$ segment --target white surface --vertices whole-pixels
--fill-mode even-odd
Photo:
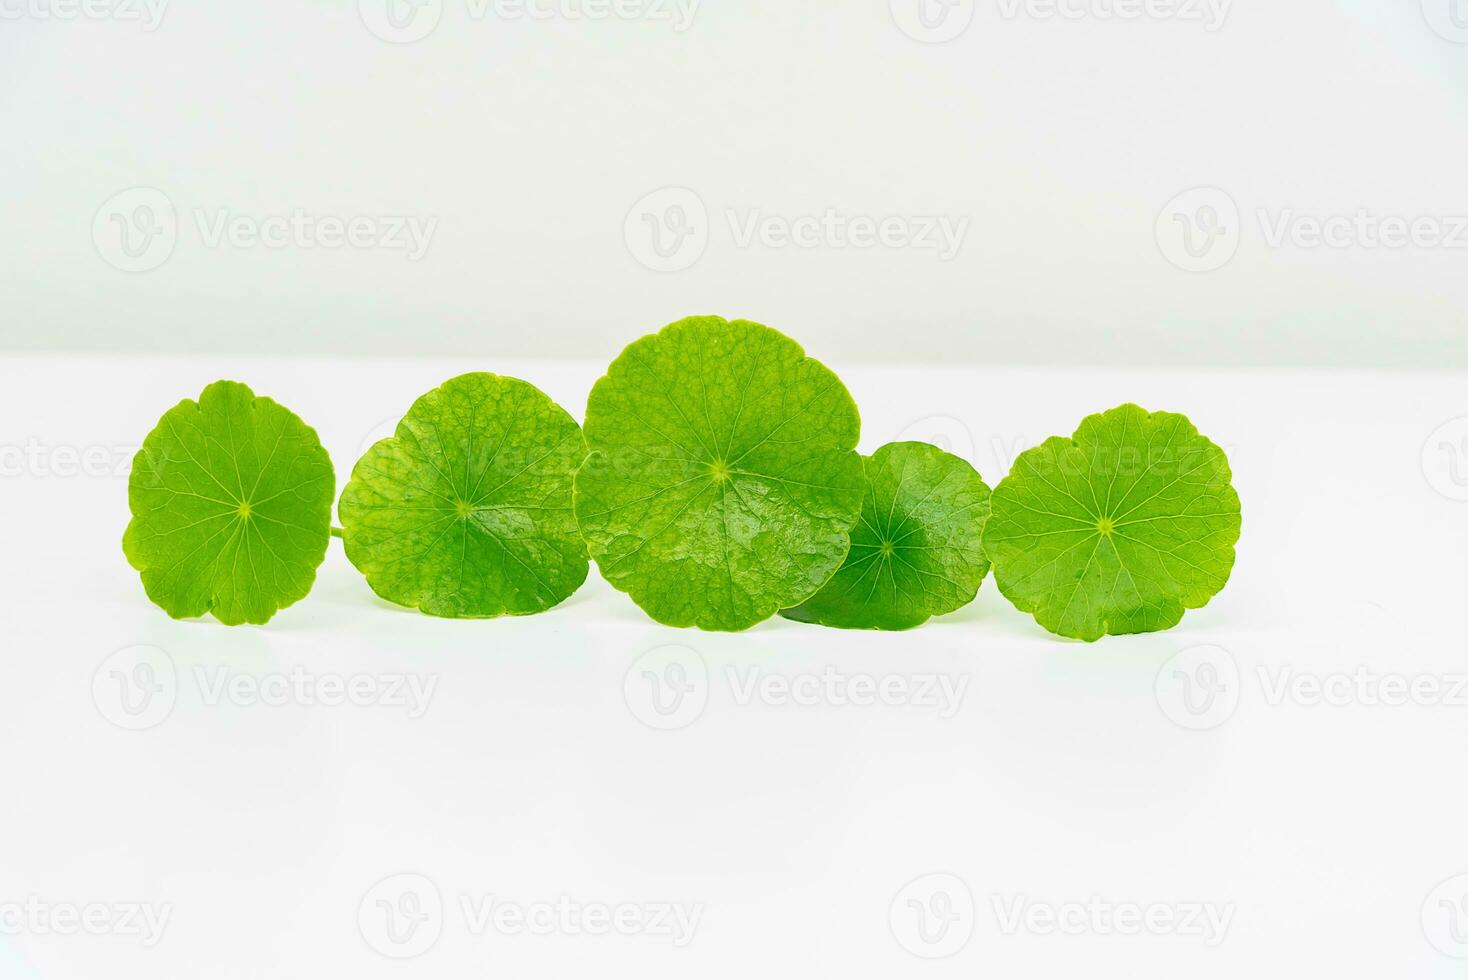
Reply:
[[[1468,23],[1461,0],[621,0],[256,0],[84,0],[102,16],[43,17],[80,0],[2,0],[0,13],[0,180],[8,235],[0,236],[0,347],[138,350],[589,356],[589,346],[672,319],[666,313],[733,310],[798,333],[809,343],[869,361],[1403,365],[1468,367],[1463,174],[1468,168]],[[308,222],[411,217],[434,232],[418,260],[369,224],[365,247],[321,247],[312,231],[261,244],[252,235],[298,213]],[[897,220],[895,246],[843,247],[854,229],[816,232],[805,248],[779,234],[786,225],[830,212],[842,222]],[[1382,248],[1353,226],[1359,212],[1372,221],[1428,221],[1457,244]],[[117,223],[166,230],[136,263],[118,253]],[[918,225],[935,217],[964,228],[960,249],[945,260]],[[374,35],[391,6],[420,41],[393,45]],[[1182,272],[1181,228],[1194,228],[1207,272]],[[656,272],[649,221],[659,226],[675,271]],[[1336,247],[1320,242],[1322,224],[1352,221]],[[157,22],[106,15],[163,8]],[[576,19],[565,13],[601,9],[634,15]],[[655,15],[692,9],[687,23]]]
[[[170,911],[160,942],[128,934],[47,936],[4,919],[0,977],[29,978],[449,977],[1022,977],[1459,976],[1468,942],[1455,942],[1442,901],[1462,902],[1468,869],[1462,760],[1468,705],[1270,703],[1277,678],[1373,672],[1449,683],[1462,674],[1468,507],[1463,442],[1468,395],[1463,376],[866,370],[834,361],[864,410],[866,450],[900,435],[944,437],[996,482],[1014,453],[1124,399],[1183,412],[1229,450],[1244,505],[1244,533],[1231,586],[1173,632],[1083,645],[1050,638],[986,584],[972,607],[906,635],[846,634],[776,620],[736,637],[662,629],[596,577],[566,605],[538,618],[485,622],[438,622],[376,601],[334,543],[313,594],[262,629],[171,621],[149,604],[118,546],[128,508],[121,474],[66,475],[72,450],[134,446],[166,407],[226,374],[291,406],[321,432],[343,479],[360,449],[423,391],[463,369],[493,369],[533,379],[579,415],[598,367],[458,361],[347,362],[7,357],[0,365],[3,435],[0,716],[8,791],[0,795],[0,903],[145,903]],[[475,935],[460,902],[683,903],[702,915],[686,948],[664,935]],[[1005,933],[995,905],[1089,903],[1209,904],[1230,923],[1215,946],[1206,935],[1145,935]],[[408,673],[437,686],[420,718],[397,706],[208,704],[199,677],[262,678],[296,671],[369,683]],[[737,703],[749,671],[788,679],[828,671],[915,685],[943,677],[964,692],[952,716],[926,706]],[[141,643],[165,650],[175,667],[172,711],[142,731],[124,730],[112,675]],[[377,898],[398,899],[399,874],[426,876],[445,908],[412,941],[432,945],[411,961],[390,960]],[[657,650],[709,675],[672,730],[654,730],[641,672]],[[915,937],[911,907],[943,886],[965,918],[931,947]],[[1221,667],[1229,688],[1207,713],[1188,714],[1174,672],[1204,664]]]

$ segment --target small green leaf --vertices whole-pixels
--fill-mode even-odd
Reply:
[[[1240,507],[1225,454],[1182,416],[1126,405],[1084,420],[1072,439],[1053,438],[1020,456],[1009,476],[995,490],[983,541],[1002,593],[1051,632],[1092,642],[1105,635],[1159,631],[1177,625],[1186,610],[1200,608],[1225,586],[1232,569],[1241,522]]]
[[[219,381],[205,388],[198,401],[185,400],[167,412],[146,439],[134,461],[129,483],[129,504],[133,516],[122,541],[124,553],[141,575],[147,595],[175,619],[211,613],[225,625],[262,624],[309,592],[328,545],[334,482],[333,467],[315,432],[291,411],[237,382]]]
[[[903,630],[919,626],[931,617],[951,612],[972,602],[990,566],[980,543],[991,491],[968,462],[925,443],[894,443],[883,447],[865,461],[866,489],[861,518],[851,532],[851,554],[836,575],[805,603],[782,612],[787,618],[839,628]]]
[[[593,388],[587,408],[586,435],[592,454],[576,476],[575,505],[581,529],[604,577],[660,623],[716,630],[742,630],[810,597],[837,571],[848,553],[850,529],[859,515],[864,485],[861,460],[855,450],[860,424],[855,404],[838,378],[783,334],[753,322],[694,316],[632,343]]]
[[[474,618],[532,614],[549,609],[573,594],[586,578],[590,563],[571,508],[572,477],[587,454],[581,432],[574,419],[532,384],[484,372],[458,376],[418,399],[398,426],[394,437],[375,443],[357,464],[339,505],[346,554],[381,597],[437,617]]]

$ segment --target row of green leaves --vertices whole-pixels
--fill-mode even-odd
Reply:
[[[661,624],[717,630],[744,630],[774,615],[843,628],[908,629],[971,602],[992,564],[1002,593],[1054,634],[1083,639],[1169,628],[1224,587],[1233,563],[1241,512],[1224,453],[1181,416],[1125,406],[1086,419],[1072,438],[1054,438],[1023,454],[993,493],[969,463],[924,443],[891,443],[865,459],[856,452],[860,427],[856,405],[837,376],[776,330],[747,321],[695,316],[632,343],[590,391],[584,431],[568,413],[528,382],[481,372],[454,378],[416,401],[395,431],[359,459],[337,505],[346,554],[380,597],[437,617],[481,617],[541,613],[578,590],[594,558],[603,576]],[[331,461],[313,430],[288,409],[236,382],[220,381],[166,412],[139,452],[128,487],[132,518],[122,545],[151,599],[175,618],[211,614],[225,624],[262,623],[309,592],[329,542],[335,482]]]

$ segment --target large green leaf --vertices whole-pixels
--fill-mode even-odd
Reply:
[[[838,378],[783,334],[754,322],[695,316],[632,343],[593,388],[587,408],[586,435],[592,454],[576,476],[575,506],[581,529],[604,577],[661,623],[715,630],[742,630],[808,598],[834,574],[848,554],[850,529],[859,515],[864,486],[861,459],[854,450],[861,426],[854,402]]]
[[[537,613],[558,604],[583,584],[590,564],[571,509],[572,477],[587,453],[580,429],[570,416],[537,388],[520,380],[477,372],[454,378],[416,401],[391,438],[374,444],[355,467],[339,506],[347,555],[381,597],[435,616],[479,618]]]
[[[991,491],[968,462],[925,443],[896,443],[885,446],[864,462],[867,486],[860,520],[852,530],[850,555],[835,576],[808,601],[782,614],[792,619],[843,628],[899,630],[914,628],[932,617],[951,612],[972,601],[990,566],[980,543]]]
[[[262,623],[309,592],[328,545],[334,482],[332,465],[315,432],[289,410],[236,382],[220,381],[206,387],[197,402],[187,399],[168,411],[145,440],[134,462],[129,483],[129,502],[133,517],[123,538],[124,554],[141,575],[148,596],[176,619],[211,613],[224,624]]]
[[[1019,456],[1010,475],[995,489],[983,541],[1001,591],[1022,611],[1030,612],[1048,631],[1091,642],[1105,635],[1157,631],[1177,625],[1186,610],[1200,608],[1224,587],[1229,577],[1240,532],[1240,504],[1223,451],[1198,432],[1186,417],[1126,405],[1084,420],[1072,439],[1052,438]]]

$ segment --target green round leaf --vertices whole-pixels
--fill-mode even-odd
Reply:
[[[742,630],[808,598],[832,576],[847,556],[850,530],[859,515],[864,484],[861,460],[855,450],[860,424],[855,404],[838,378],[778,331],[747,321],[695,316],[632,343],[593,388],[587,408],[586,435],[592,454],[576,476],[575,506],[581,529],[604,577],[660,623],[716,630]]]
[[[894,443],[883,447],[865,461],[866,490],[860,519],[852,531],[850,555],[835,576],[807,602],[783,612],[787,618],[839,628],[901,630],[919,626],[931,617],[951,612],[972,602],[990,566],[980,543],[991,491],[968,462],[925,443]]]
[[[995,490],[983,541],[1002,593],[1047,629],[1062,636],[1093,641],[1105,635],[1158,631],[1177,625],[1186,609],[1200,608],[1224,587],[1229,577],[1240,532],[1240,504],[1223,450],[1198,433],[1186,417],[1126,405],[1085,419],[1072,439],[1054,438],[1020,456],[1011,473]]]
[[[212,613],[223,624],[264,624],[279,610],[308,595],[329,541],[334,475],[331,463],[315,432],[288,409],[236,382],[220,381],[205,388],[198,401],[185,400],[167,412],[146,439],[134,461],[129,483],[131,518],[122,545],[130,564],[140,571],[147,595],[175,619]]]
[[[346,554],[382,598],[435,616],[474,618],[532,614],[549,609],[573,594],[586,578],[589,562],[571,507],[572,477],[585,456],[585,445],[575,420],[541,391],[524,381],[483,373],[458,376],[418,399],[398,426],[394,437],[374,444],[356,465],[339,504]]]

